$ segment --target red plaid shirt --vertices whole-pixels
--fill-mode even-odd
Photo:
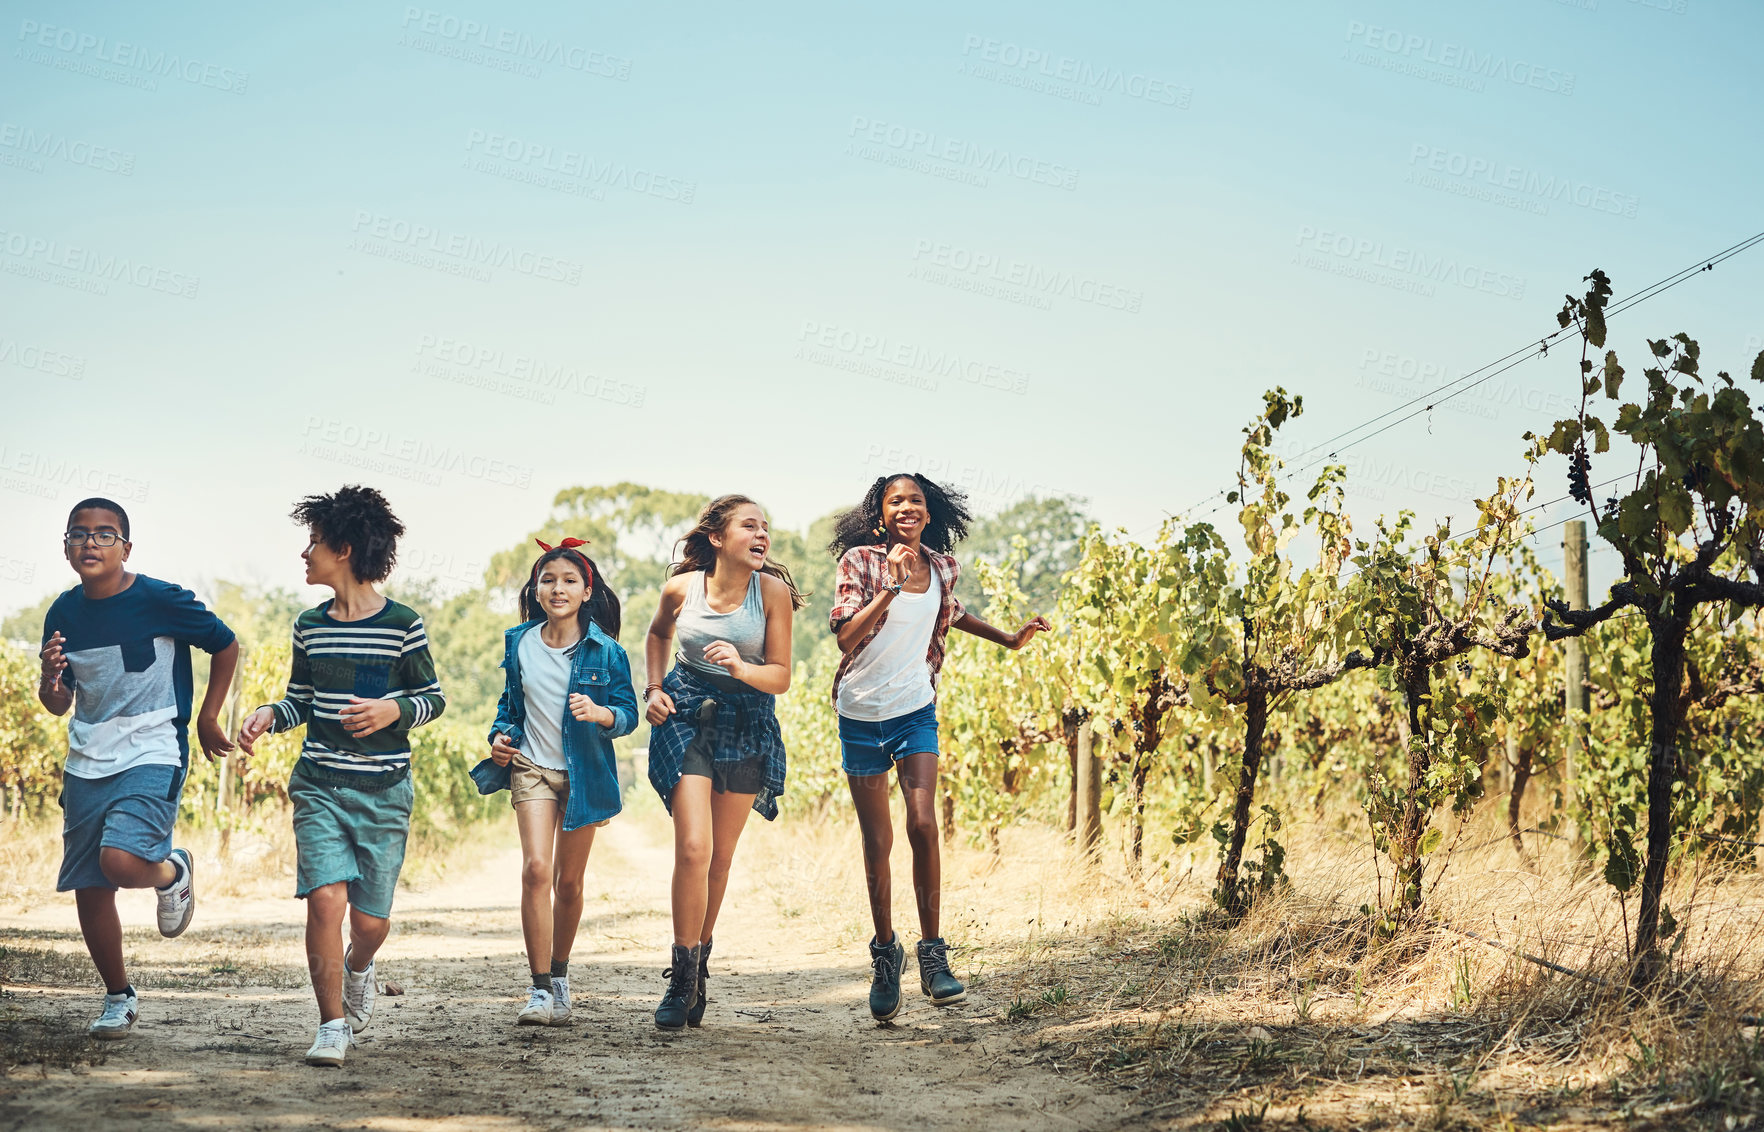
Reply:
[[[837,567],[835,600],[830,615],[830,625],[834,632],[869,604],[888,582],[887,545],[857,545],[844,553]],[[927,651],[927,660],[932,683],[935,689],[945,653],[945,640],[950,625],[964,617],[966,610],[954,593],[960,568],[952,556],[920,547],[940,583],[940,608]],[[870,631],[852,650],[844,654],[834,677],[831,696],[836,706],[839,686],[854,662],[886,622],[888,614],[884,611]]]

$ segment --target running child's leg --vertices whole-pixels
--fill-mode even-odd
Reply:
[[[553,892],[550,913],[551,937],[548,949],[550,965],[568,962],[579,927],[584,901],[584,877],[596,830],[595,826],[590,825],[571,831],[557,831],[555,866],[552,882]],[[538,971],[547,957],[546,952],[532,952],[533,968]]]
[[[860,828],[868,894],[876,941],[886,943],[894,938],[891,907],[892,893],[890,862],[893,834],[888,781],[885,774],[862,776],[848,774],[848,782]]]
[[[949,969],[947,945],[940,933],[941,890],[940,843],[935,807],[937,776],[937,754],[931,751],[912,754],[899,761],[899,779],[906,810],[907,833],[914,860],[914,883],[922,936],[916,947],[916,959],[923,993],[937,1006],[946,1006],[965,1001],[965,987]]]
[[[874,1019],[883,1023],[895,1017],[901,1005],[900,979],[904,963],[904,949],[892,924],[892,887],[890,861],[893,837],[888,777],[885,772],[873,775],[848,775],[848,781],[860,827],[868,893],[875,934],[868,946],[873,973],[868,1004]]]
[[[703,924],[696,942],[705,943],[710,940],[726,890],[734,851],[752,808],[755,795],[731,793],[713,794],[711,800],[712,845],[707,878],[707,901]]]
[[[306,949],[312,984],[322,1024],[343,1019],[343,981],[344,947],[342,940],[342,925],[348,910],[348,882],[333,882],[310,890],[307,895]]]
[[[940,938],[941,871],[940,842],[936,813],[937,753],[932,752],[909,755],[897,762],[900,787],[905,807],[906,832],[913,858],[914,886],[922,937],[928,939]]]
[[[79,923],[89,953],[108,993],[117,994],[128,988],[120,922],[116,907],[114,890],[101,888],[83,888],[75,890]]]
[[[673,943],[670,950],[670,965],[665,971],[670,983],[655,1013],[655,1024],[661,1030],[675,1032],[685,1029],[697,1000],[700,957],[699,939],[704,928],[709,900],[709,869],[713,846],[712,779],[701,774],[682,774],[674,788],[670,805],[675,831],[675,857],[671,890]]]
[[[708,904],[708,874],[713,842],[711,798],[711,779],[698,775],[683,775],[675,787],[672,799],[672,814],[675,832],[675,858],[671,894],[674,944],[688,949],[696,947],[700,939]]]
[[[389,917],[375,916],[351,905],[349,912],[349,924],[350,934],[348,954],[348,965],[354,973],[365,972],[388,937],[390,928]]]
[[[531,973],[546,975],[544,980],[536,979],[534,985],[548,988],[550,961],[554,945],[552,895],[555,844],[560,820],[559,806],[551,799],[532,799],[514,805],[522,849],[521,912],[523,934]]]
[[[119,888],[137,889],[142,888],[164,888],[178,878],[178,870],[169,858],[156,862],[151,862],[121,849],[107,846],[100,850],[100,867],[108,880]]]

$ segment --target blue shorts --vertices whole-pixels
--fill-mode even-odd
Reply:
[[[938,724],[935,701],[922,708],[903,716],[881,721],[862,721],[839,715],[839,731],[842,747],[842,767],[848,775],[863,777],[885,774],[901,759],[916,753],[938,753]]]
[[[360,786],[351,783],[339,772],[308,771],[298,763],[288,785],[297,851],[296,897],[304,898],[315,889],[333,883],[348,883],[348,901],[355,910],[380,918],[389,918],[394,894],[405,853],[414,789],[408,774],[389,786],[374,781]]]
[[[83,889],[114,890],[118,887],[105,876],[99,864],[101,848],[117,848],[153,864],[169,857],[182,784],[182,768],[168,765],[140,765],[106,777],[89,779],[65,773],[61,804],[64,811],[64,854],[56,891]]]

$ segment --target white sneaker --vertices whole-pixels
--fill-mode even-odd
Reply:
[[[552,993],[538,987],[529,987],[529,1000],[517,1016],[517,1025],[551,1025],[554,1002]]]
[[[340,1019],[320,1024],[314,1043],[305,1056],[305,1062],[311,1066],[340,1067],[344,1062],[347,1050],[354,1041],[348,1020]]]
[[[552,990],[553,1002],[550,1020],[550,1025],[568,1025],[572,1022],[573,1006],[570,996],[568,976],[552,976]]]
[[[88,1033],[92,1038],[102,1040],[117,1040],[127,1037],[138,1015],[138,998],[136,994],[127,991],[117,994],[106,994],[102,1014],[88,1026]]]
[[[350,965],[351,948],[347,949],[344,959],[345,965],[342,993],[344,1016],[353,1032],[359,1033],[369,1025],[375,1001],[376,989],[374,974],[375,965],[372,960],[365,972],[355,972]]]
[[[188,851],[174,848],[168,858],[178,870],[178,875],[166,888],[156,888],[158,929],[163,936],[170,938],[180,935],[188,926],[193,916],[194,907],[193,862]]]

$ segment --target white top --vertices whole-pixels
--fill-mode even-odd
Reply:
[[[935,697],[927,655],[940,607],[940,583],[936,571],[930,571],[930,588],[920,595],[903,590],[893,598],[882,627],[855,660],[839,685],[836,707],[840,716],[863,721],[885,721],[912,713],[933,702]]]
[[[538,766],[557,771],[568,771],[564,755],[562,730],[572,664],[568,648],[553,648],[544,643],[541,635],[544,625],[536,625],[520,638],[517,655],[525,707],[525,743],[521,752],[527,760]]]

